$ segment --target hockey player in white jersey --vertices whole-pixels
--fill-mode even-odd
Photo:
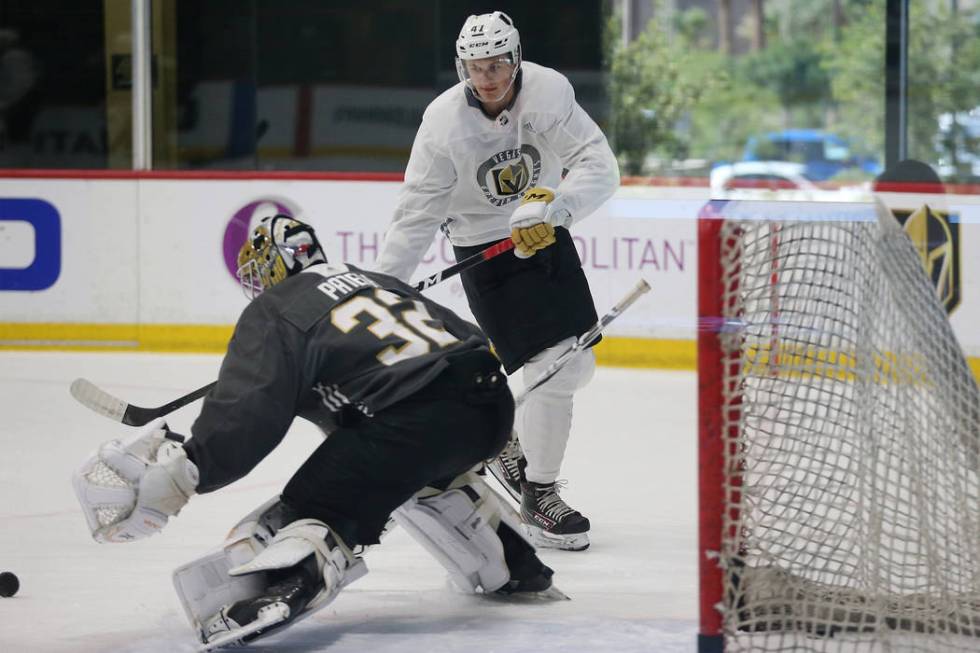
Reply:
[[[568,229],[607,201],[619,184],[618,164],[601,130],[576,102],[570,82],[557,71],[523,60],[518,30],[507,15],[499,11],[467,18],[456,42],[458,83],[428,105],[414,143],[398,203],[379,256],[376,269],[407,281],[442,225],[460,261],[499,239],[512,237],[516,256],[498,256],[462,274],[462,281],[472,313],[492,341],[508,375],[523,367],[525,379],[533,379],[581,333],[589,329],[597,319],[592,297]],[[588,547],[589,520],[560,499],[556,485],[571,426],[573,394],[590,380],[594,371],[594,355],[589,349],[526,401],[516,424],[517,436],[490,467],[521,506],[523,518],[538,545],[574,550]]]

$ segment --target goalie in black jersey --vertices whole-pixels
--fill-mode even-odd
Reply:
[[[128,439],[105,442],[75,473],[74,485],[94,538],[101,542],[126,542],[157,533],[194,495],[215,491],[246,475],[281,442],[296,415],[314,421],[328,436],[288,481],[281,493],[238,522],[221,549],[176,570],[173,580],[188,616],[209,648],[244,641],[275,630],[329,603],[341,589],[367,571],[362,558],[354,552],[376,543],[391,516],[437,558],[460,588],[473,592],[561,594],[551,587],[551,573],[520,533],[520,517],[473,472],[502,450],[511,432],[515,406],[506,379],[481,330],[391,276],[328,262],[311,226],[282,215],[264,219],[241,249],[239,276],[252,300],[237,323],[215,386],[208,395],[185,443],[159,418]]]

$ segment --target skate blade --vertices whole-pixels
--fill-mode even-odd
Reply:
[[[569,596],[553,585],[546,590],[539,592],[529,593],[528,598],[539,600],[552,601],[567,601],[572,599]]]
[[[281,623],[289,618],[289,609],[284,603],[276,603],[262,610],[256,620],[242,627],[216,635],[196,650],[200,652],[207,652],[229,646],[241,646],[243,638]]]
[[[528,524],[524,524],[524,528],[528,537],[536,547],[541,548],[574,551],[581,551],[587,549],[590,545],[588,533],[584,533],[560,535],[547,532],[539,527]]]
[[[563,601],[572,600],[569,596],[553,585],[546,590],[535,592],[513,592],[504,594],[497,592],[489,593],[485,595],[493,600],[504,602],[529,602],[540,602]]]

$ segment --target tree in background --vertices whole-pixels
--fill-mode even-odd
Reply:
[[[716,0],[714,19],[698,6],[671,13],[671,8],[684,3],[654,1],[654,20],[640,36],[624,48],[618,39],[609,40],[613,142],[628,174],[664,172],[644,169],[644,161],[686,157],[714,161],[738,159],[749,135],[790,127],[826,129],[849,139],[859,154],[881,155],[884,149],[884,65],[885,17],[883,0],[784,0],[768,3],[754,0],[739,24],[725,26],[726,0]],[[980,4],[953,0],[911,0],[909,123],[909,156],[935,162],[940,147],[955,162],[954,133],[944,145],[939,137],[937,118],[944,114],[959,115],[980,105]],[[734,33],[749,44],[741,53],[725,35]]]
[[[658,20],[651,20],[646,29],[626,47],[615,40],[608,44],[611,50],[610,61],[611,131],[612,141],[627,175],[637,175],[646,172],[645,162],[650,156],[667,160],[686,158],[691,155],[691,140],[683,124],[706,93],[725,82],[725,74],[706,70],[697,60],[704,53],[697,49],[684,48],[679,50],[670,45],[670,34]],[[660,5],[658,15],[666,15]],[[619,19],[614,16],[611,25]]]
[[[677,47],[691,53],[686,61],[686,68],[698,77],[712,79],[712,84],[708,85],[697,104],[692,107],[688,120],[690,127],[687,134],[693,156],[709,161],[725,161],[739,158],[745,142],[750,135],[759,131],[778,128],[782,124],[779,112],[768,109],[780,103],[776,89],[760,84],[746,77],[738,58],[727,55],[722,44],[716,49],[705,35],[710,33],[710,19],[701,8],[691,8],[676,15],[674,21]]]
[[[952,144],[937,138],[939,115],[966,112],[980,106],[980,8],[975,7],[969,12],[952,10],[957,5],[924,0],[913,0],[910,4],[908,108],[908,157],[927,161],[936,161],[937,148],[954,161],[957,153]],[[864,138],[873,151],[882,151],[884,147],[883,69],[884,55],[883,27],[885,18],[883,3],[871,3],[851,15],[838,44],[824,44],[823,61],[832,81],[833,97],[839,108],[839,120],[835,126],[842,134]]]

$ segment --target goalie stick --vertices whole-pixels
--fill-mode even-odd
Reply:
[[[86,379],[78,378],[73,381],[70,387],[70,393],[77,401],[91,410],[115,421],[132,426],[142,426],[157,418],[168,414],[202,397],[215,386],[217,382],[212,382],[187,394],[158,407],[148,408],[133,405],[108,393]]]
[[[91,410],[115,421],[132,426],[142,426],[157,418],[168,414],[202,397],[213,388],[216,382],[212,382],[187,394],[155,408],[147,408],[133,405],[106,392],[87,379],[78,378],[70,385],[70,393],[77,401]],[[419,291],[429,288],[439,283],[498,255],[513,249],[514,245],[512,240],[506,238],[443,270],[423,279],[414,286]]]

